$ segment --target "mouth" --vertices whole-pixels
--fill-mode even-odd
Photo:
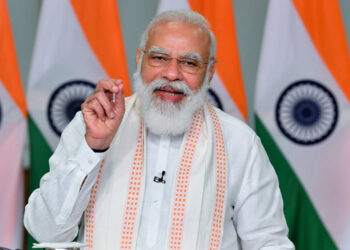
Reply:
[[[169,87],[162,87],[154,90],[154,94],[155,94],[165,101],[176,102],[180,101],[180,100],[186,96],[186,95],[183,91],[179,90]]]
[[[171,95],[185,95],[183,91],[174,89],[170,87],[161,87],[163,88],[158,88],[154,91],[157,91],[167,93]]]

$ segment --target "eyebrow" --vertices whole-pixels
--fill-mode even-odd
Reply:
[[[186,53],[181,57],[188,59],[192,59],[196,60],[201,61],[203,60],[201,56],[197,53]]]
[[[154,53],[165,54],[169,55],[169,52],[156,46],[152,46],[148,51],[150,52],[148,53]]]
[[[203,61],[202,57],[198,54],[200,53],[192,52],[194,53],[189,52],[187,53],[186,53],[182,56],[181,57],[183,58],[196,60],[201,61]],[[150,52],[148,53],[155,53],[169,55],[171,54],[166,50],[156,46],[152,46],[148,51]]]

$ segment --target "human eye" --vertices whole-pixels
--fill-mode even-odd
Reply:
[[[151,53],[150,56],[151,60],[159,62],[164,62],[168,60],[168,56],[167,56],[163,54]]]
[[[180,63],[185,66],[188,67],[199,67],[199,63],[200,65],[199,61],[192,59],[180,59]]]

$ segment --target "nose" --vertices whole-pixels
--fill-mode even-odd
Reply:
[[[162,74],[162,78],[164,78],[170,81],[181,81],[183,77],[182,73],[179,67],[178,62],[175,58],[172,58],[169,62],[163,69]]]

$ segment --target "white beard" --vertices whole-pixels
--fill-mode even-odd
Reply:
[[[205,101],[206,93],[209,86],[208,76],[206,76],[200,89],[194,92],[189,88],[185,82],[178,81],[176,82],[170,82],[164,79],[158,79],[152,82],[147,86],[138,70],[133,76],[137,95],[139,97],[141,105],[141,110],[146,127],[153,133],[161,135],[178,135],[186,132],[191,125],[194,114],[202,107]],[[185,100],[180,103],[167,102],[159,98],[154,99],[153,94],[154,90],[161,87],[165,87],[167,86],[183,92],[186,96]]]

